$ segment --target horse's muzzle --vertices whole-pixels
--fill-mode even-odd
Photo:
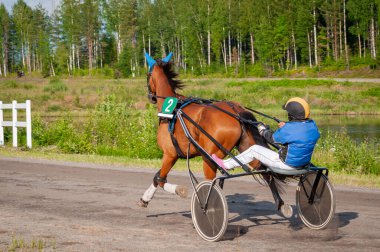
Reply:
[[[149,93],[148,96],[149,101],[153,104],[156,104],[157,102],[157,97],[151,93]]]

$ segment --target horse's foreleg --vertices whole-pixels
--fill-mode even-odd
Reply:
[[[157,189],[157,186],[154,185],[154,183],[152,183],[149,188],[145,191],[142,197],[138,203],[139,206],[142,207],[147,207],[150,201],[152,200],[155,193]]]
[[[184,186],[173,184],[168,183],[166,179],[167,175],[172,167],[173,167],[178,158],[168,157],[164,155],[164,157],[162,161],[162,167],[155,175],[153,179],[153,183],[150,186],[144,193],[138,204],[141,207],[147,207],[149,203],[153,198],[156,191],[158,185],[164,189],[166,191],[170,193],[179,195],[181,197],[187,197],[188,191],[186,187]]]
[[[169,172],[174,165],[178,158],[164,155],[162,162],[162,167],[159,172],[160,173],[157,173],[154,179],[155,186],[160,185],[164,190],[164,191],[168,192],[172,194],[176,194],[183,198],[187,197],[188,191],[187,187],[180,185],[172,184],[167,182],[167,176]]]

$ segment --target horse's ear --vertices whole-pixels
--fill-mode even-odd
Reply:
[[[162,60],[163,62],[168,63],[173,55],[173,54],[171,51],[168,56],[167,56],[163,59]]]
[[[156,63],[156,61],[147,53],[145,53],[145,55],[147,62],[149,66],[149,71],[151,71],[153,67]]]

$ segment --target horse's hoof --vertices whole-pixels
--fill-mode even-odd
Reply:
[[[147,208],[149,202],[145,201],[142,199],[141,198],[137,204],[138,206],[143,208]]]
[[[288,204],[284,204],[280,207],[280,211],[282,215],[286,218],[291,218],[293,215],[293,209],[291,205]]]
[[[188,195],[188,191],[187,187],[179,185],[177,187],[176,185],[175,193],[181,197],[182,198],[186,198]]]

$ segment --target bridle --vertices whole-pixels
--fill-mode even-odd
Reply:
[[[152,74],[150,70],[147,74],[147,82],[148,96],[149,101],[153,104],[156,104],[157,102],[158,97],[160,99],[165,99],[168,97],[166,96],[161,96],[155,95],[157,94],[153,92],[150,84],[150,80],[152,76]]]
[[[152,104],[156,104],[157,102],[157,97],[155,93],[153,93],[150,85],[150,79],[152,75],[150,71],[147,74],[147,82],[146,86],[147,84],[148,94],[148,98],[149,100]]]

